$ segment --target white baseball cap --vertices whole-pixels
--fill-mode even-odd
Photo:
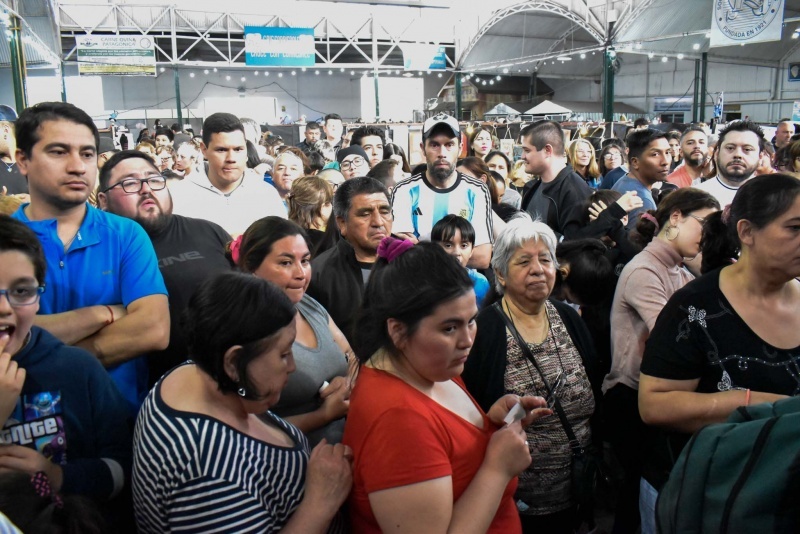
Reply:
[[[423,140],[427,139],[434,128],[441,124],[446,125],[452,133],[454,137],[460,137],[460,127],[458,122],[453,116],[443,113],[439,113],[429,118],[424,122],[423,127],[422,136]]]

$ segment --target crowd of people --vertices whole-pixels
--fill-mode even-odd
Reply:
[[[303,142],[292,148],[251,120],[220,112],[206,118],[200,135],[161,126],[140,135],[134,150],[103,150],[96,125],[83,110],[67,103],[39,103],[6,122],[0,153],[9,168],[0,225],[0,524],[26,532],[409,532],[569,533],[596,528],[593,491],[575,474],[609,445],[618,469],[613,533],[656,532],[656,498],[692,432],[725,419],[740,407],[800,394],[800,181],[782,158],[800,161],[800,145],[784,120],[772,148],[759,126],[747,120],[732,122],[713,136],[699,123],[674,134],[637,124],[624,139],[568,139],[558,122],[540,121],[521,128],[519,162],[500,150],[490,131],[476,127],[465,137],[456,118],[439,113],[422,124],[422,163],[414,168],[383,127],[360,126],[347,132],[336,113],[306,124]]]

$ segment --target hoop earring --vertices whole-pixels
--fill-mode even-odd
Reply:
[[[674,241],[679,235],[680,229],[676,226],[671,226],[671,225],[666,228],[665,232],[665,236],[668,241]],[[671,236],[670,233],[671,230],[676,230],[675,234]]]
[[[246,397],[247,393],[245,388],[243,387],[241,387],[237,390],[237,394],[241,397]]]

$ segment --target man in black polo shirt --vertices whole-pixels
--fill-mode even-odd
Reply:
[[[110,158],[100,172],[98,201],[101,209],[137,221],[145,230],[153,244],[169,295],[169,305],[171,326],[169,346],[165,350],[149,354],[149,386],[153,384],[165,373],[189,357],[181,322],[181,317],[194,290],[208,277],[232,269],[225,253],[225,246],[232,238],[219,225],[205,220],[189,218],[172,214],[172,200],[164,178],[159,174],[157,168],[146,154],[133,150],[118,152]]]

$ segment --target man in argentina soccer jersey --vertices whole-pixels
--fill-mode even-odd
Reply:
[[[429,239],[432,228],[440,219],[449,214],[459,215],[471,222],[475,229],[475,246],[469,266],[475,268],[489,268],[492,248],[492,217],[490,196],[487,187],[479,180],[457,172],[456,163],[461,150],[460,127],[455,117],[440,113],[426,120],[423,126],[423,140],[421,146],[426,158],[427,167],[425,172],[398,182],[392,192],[392,203],[394,220],[393,229],[395,233],[415,242]]]

